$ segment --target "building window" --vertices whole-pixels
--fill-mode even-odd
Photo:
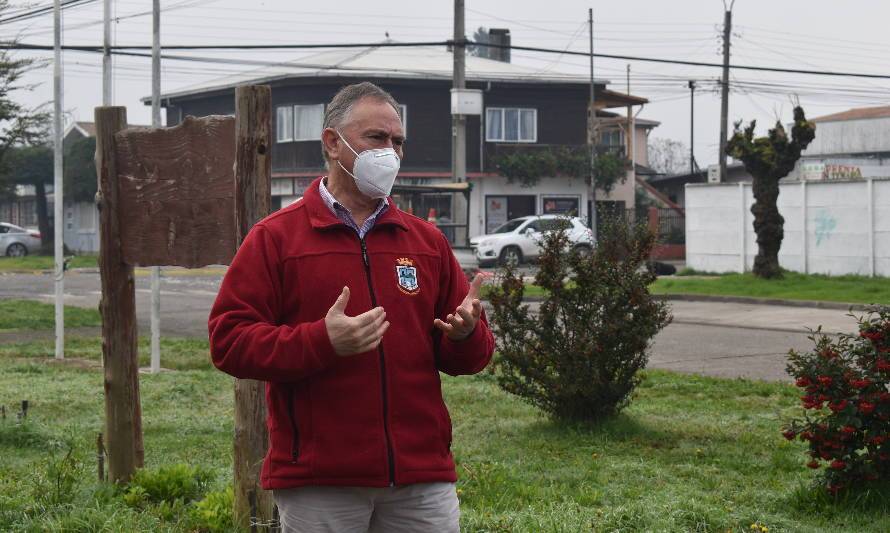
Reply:
[[[486,142],[537,142],[537,110],[529,108],[486,108]]]
[[[605,130],[601,132],[600,137],[600,144],[606,146],[623,146],[622,136],[622,132],[616,128],[611,130]]]
[[[276,139],[278,143],[293,141],[293,108],[290,106],[279,106],[276,111]]]
[[[293,139],[296,141],[319,141],[323,127],[324,104],[318,104],[316,105],[297,105],[293,106],[294,125],[294,135]]]

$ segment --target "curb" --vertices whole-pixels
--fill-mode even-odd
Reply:
[[[774,299],[733,296],[709,295],[681,294],[654,294],[653,296],[660,299],[670,301],[709,302],[780,306],[826,309],[848,311],[867,311],[871,306],[863,304],[808,300],[796,300]],[[539,296],[523,297],[523,302],[540,302],[545,299]]]
[[[660,294],[655,296],[660,297],[665,300],[672,301],[711,302],[733,303],[811,308],[828,309],[848,311],[852,310],[859,311],[867,311],[871,306],[863,304],[825,301],[807,300],[797,300],[762,298],[734,296],[682,294]]]

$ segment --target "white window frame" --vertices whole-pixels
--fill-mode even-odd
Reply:
[[[294,142],[309,141],[320,141],[321,128],[316,132],[315,136],[307,138],[298,138],[296,133],[297,131],[297,124],[296,120],[297,114],[297,108],[321,107],[321,112],[322,122],[321,126],[323,126],[325,108],[324,104],[297,104],[292,106],[293,120],[292,119],[293,127],[292,136]]]
[[[294,113],[293,106],[290,105],[276,106],[276,142],[278,143],[293,142],[294,138],[295,125],[294,122]],[[285,137],[281,136],[282,131],[281,122],[282,111],[289,112],[290,116],[290,128],[287,128],[288,135]]]
[[[485,127],[486,142],[517,143],[537,143],[538,111],[536,108],[511,107],[487,107],[485,110],[485,118],[486,122]],[[528,139],[506,140],[506,127],[505,120],[507,110],[516,110],[519,117],[523,111],[532,111],[533,115],[533,139]],[[488,110],[501,110],[501,138],[493,138],[489,137],[488,118]],[[521,127],[516,131],[521,131]]]

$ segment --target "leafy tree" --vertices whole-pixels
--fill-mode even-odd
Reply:
[[[10,151],[17,147],[30,146],[34,149],[19,155],[33,164],[46,137],[49,115],[40,108],[30,109],[12,99],[12,95],[17,91],[32,90],[35,86],[24,83],[22,79],[28,71],[45,66],[45,62],[30,58],[15,57],[8,48],[0,48],[0,195],[6,199],[14,197],[15,186],[21,183],[9,181],[10,161],[6,161]],[[48,220],[46,216],[46,202],[45,189],[38,189],[37,201],[40,230],[45,239],[51,236],[52,231],[44,231],[48,226]],[[16,37],[0,38],[0,45],[9,46],[19,43]],[[0,0],[0,19],[9,9],[9,0]],[[43,212],[42,219],[40,217],[41,204]]]
[[[93,202],[97,191],[97,176],[95,166],[95,158],[96,141],[94,137],[86,137],[65,143],[64,151],[64,194],[66,199],[70,199],[76,202]]]
[[[568,252],[570,244],[567,233],[558,231],[545,233],[540,264],[534,282],[546,291],[538,313],[534,313],[523,303],[524,283],[522,275],[508,265],[489,295],[493,309],[492,322],[499,353],[494,366],[498,383],[506,391],[519,396],[557,419],[595,421],[615,414],[629,403],[633,391],[640,380],[638,373],[648,363],[648,350],[652,337],[670,321],[668,305],[650,295],[648,287],[655,277],[644,265],[655,242],[655,235],[643,224],[630,226],[619,217],[602,225],[596,249],[588,255],[576,249]]]
[[[509,183],[518,182],[524,187],[532,187],[538,184],[543,177],[565,176],[584,180],[589,186],[590,180],[590,153],[586,147],[577,147],[562,146],[554,148],[521,149],[499,154],[494,159],[494,164]],[[625,182],[629,162],[624,158],[609,151],[597,155],[594,164],[594,172],[597,188],[609,194],[616,184]]]
[[[754,229],[757,236],[758,250],[754,263],[753,273],[759,277],[769,279],[782,277],[778,255],[784,235],[783,229],[784,221],[778,210],[779,180],[789,174],[803,151],[815,137],[815,125],[806,119],[804,111],[799,105],[794,110],[794,122],[790,141],[781,121],[777,121],[775,127],[769,130],[767,137],[753,138],[756,122],[752,120],[744,130],[740,129],[741,121],[735,123],[734,132],[727,145],[727,154],[743,162],[746,169],[753,177],[753,191],[755,202],[751,209],[754,219]]]
[[[41,236],[42,243],[44,247],[52,241],[52,229],[49,225],[46,192],[46,185],[52,182],[54,175],[53,170],[53,152],[51,148],[44,144],[23,146],[14,146],[4,151],[0,173],[0,181],[10,188],[19,185],[29,185],[34,186],[35,192],[38,226]]]

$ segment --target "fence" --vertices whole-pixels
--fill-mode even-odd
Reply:
[[[685,214],[682,210],[669,208],[641,207],[640,208],[626,209],[622,214],[626,223],[645,223],[656,235],[656,244],[651,255],[652,259],[671,260],[681,260],[685,258],[686,248],[686,233]],[[613,213],[604,215],[603,219],[616,214]]]
[[[784,219],[784,238],[779,255],[780,266],[792,271],[833,275],[852,274],[872,276],[890,276],[890,178],[874,178],[863,180],[828,181],[791,181],[781,183],[777,207]],[[756,235],[753,230],[753,215],[749,212],[754,200],[750,184],[691,184],[686,186],[686,217],[687,265],[697,270],[716,272],[742,272],[751,270],[757,252]]]

